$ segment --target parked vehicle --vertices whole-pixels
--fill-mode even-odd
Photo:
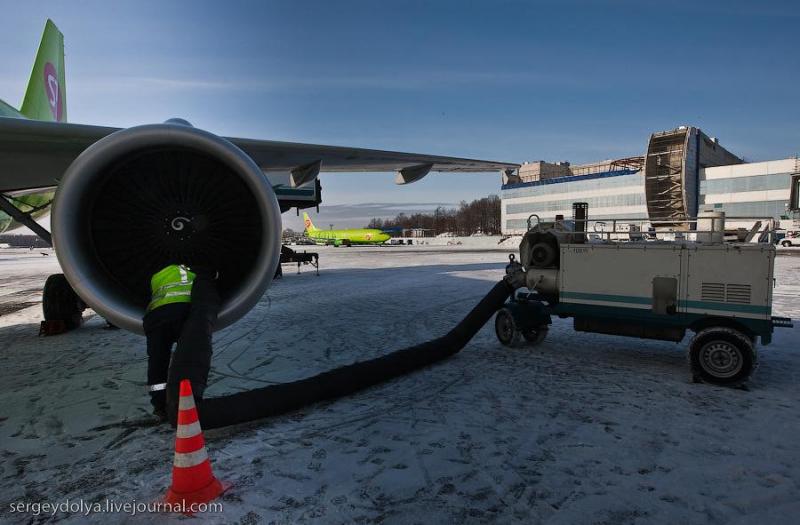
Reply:
[[[787,231],[785,237],[779,241],[779,244],[784,247],[800,246],[800,231]]]

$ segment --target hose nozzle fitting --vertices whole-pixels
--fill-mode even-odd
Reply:
[[[509,254],[509,263],[505,268],[506,273],[504,280],[515,289],[521,288],[526,286],[526,275],[523,266],[518,262],[517,262],[514,254]]]

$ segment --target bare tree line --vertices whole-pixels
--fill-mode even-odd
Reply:
[[[435,235],[448,232],[461,236],[470,235],[479,232],[489,235],[499,235],[501,231],[501,200],[496,194],[484,198],[473,200],[470,204],[463,200],[457,208],[446,208],[442,206],[437,207],[432,213],[416,213],[409,215],[400,212],[394,219],[372,218],[366,228],[386,229],[393,228],[421,228],[433,230]]]
[[[28,235],[20,234],[4,234],[0,236],[0,243],[4,244],[8,244],[12,247],[23,247],[27,248],[29,247],[44,248],[49,247],[48,243],[43,240],[36,235],[32,234]]]

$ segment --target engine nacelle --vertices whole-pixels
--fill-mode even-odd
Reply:
[[[86,303],[114,325],[142,334],[142,320],[150,295],[150,276],[168,264],[179,263],[217,269],[220,273],[218,285],[222,301],[216,328],[221,329],[239,319],[255,305],[271,283],[280,257],[281,215],[275,194],[263,173],[250,157],[229,141],[207,132],[177,122],[128,128],[111,134],[86,149],[70,166],[62,178],[53,204],[52,227],[54,246],[63,271],[72,287]]]

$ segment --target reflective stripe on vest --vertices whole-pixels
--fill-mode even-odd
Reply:
[[[166,267],[151,277],[151,300],[147,308],[147,311],[172,303],[191,302],[191,290],[195,274],[183,265],[171,265]]]

